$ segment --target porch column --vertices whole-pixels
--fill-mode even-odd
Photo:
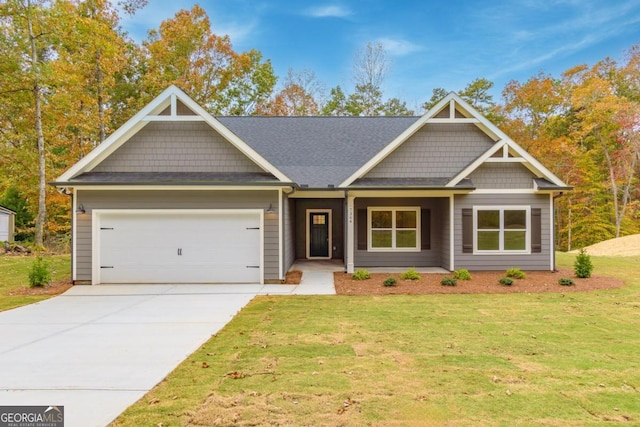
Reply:
[[[453,194],[449,196],[449,222],[450,220],[449,229],[450,234],[449,239],[449,256],[450,254],[449,268],[450,272],[455,270],[455,240],[454,242],[455,234],[454,230],[455,224],[455,215],[454,217],[455,209],[455,197]]]
[[[347,196],[347,246],[346,250],[347,268],[347,273],[354,273],[354,261],[355,247],[354,243],[355,237],[354,209],[354,196]]]

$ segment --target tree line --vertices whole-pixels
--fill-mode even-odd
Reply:
[[[182,10],[153,29],[141,43],[136,43],[120,27],[122,17],[146,5],[146,0],[6,0],[0,3],[0,204],[18,212],[18,236],[40,245],[55,238],[69,238],[69,198],[47,184],[97,145],[170,84],[176,84],[213,115],[274,115],[391,116],[423,114],[453,89],[565,181],[576,188],[556,201],[557,239],[560,249],[572,249],[617,236],[640,232],[638,187],[640,116],[640,46],[631,46],[620,63],[606,57],[593,66],[579,65],[556,77],[541,73],[524,82],[510,81],[503,90],[501,103],[490,94],[494,83],[484,78],[477,78],[463,88],[436,88],[425,103],[414,110],[398,98],[384,99],[383,86],[390,69],[383,45],[369,43],[358,52],[353,62],[351,93],[338,86],[327,90],[311,70],[290,71],[279,81],[268,58],[255,49],[240,53],[234,50],[229,36],[216,34],[205,11],[198,5]]]

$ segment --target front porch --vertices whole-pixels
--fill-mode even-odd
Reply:
[[[442,192],[394,191],[394,195],[382,195],[378,192],[356,192],[335,191],[322,193],[322,197],[313,197],[312,192],[297,193],[286,200],[285,229],[288,262],[285,267],[300,266],[310,270],[341,271],[352,272],[358,268],[365,268],[370,271],[399,272],[411,268],[426,273],[449,271],[452,247],[450,206],[454,195]]]

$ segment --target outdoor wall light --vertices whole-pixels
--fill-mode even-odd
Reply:
[[[79,204],[76,209],[76,213],[81,214],[85,214],[86,212],[83,206],[83,204]]]
[[[268,208],[267,208],[265,212],[267,213],[265,214],[274,214],[275,212],[274,208],[273,207],[271,202]]]

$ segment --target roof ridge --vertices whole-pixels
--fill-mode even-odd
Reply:
[[[309,119],[392,119],[396,118],[409,119],[417,119],[422,116],[277,116],[255,115],[233,116],[235,115],[222,115],[220,116],[213,116],[217,119],[236,118],[251,118],[274,119],[302,119],[300,118]]]

